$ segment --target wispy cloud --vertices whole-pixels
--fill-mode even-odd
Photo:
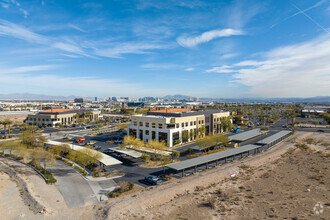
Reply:
[[[69,28],[70,27],[78,31],[86,33],[87,32],[83,29],[75,25],[71,24],[69,24]]]
[[[182,68],[182,66],[176,64],[162,63],[149,63],[147,64],[141,65],[142,68],[152,70],[158,70],[171,69],[175,69]]]
[[[33,66],[25,66],[10,68],[1,68],[0,73],[1,74],[9,74],[20,73],[24,73],[40,71],[44,71],[56,68],[59,67],[56,65],[37,65]]]
[[[10,7],[11,5],[15,7],[23,14],[25,18],[27,18],[29,14],[26,10],[22,8],[20,3],[18,1],[14,0],[2,0],[4,1],[0,2],[0,4],[3,8],[7,8],[6,9]]]
[[[196,69],[192,67],[189,68],[186,68],[185,71],[194,71]]]
[[[243,35],[244,33],[243,31],[239,30],[232,29],[228,28],[230,29],[225,29],[213,30],[202,33],[201,35],[190,37],[181,36],[177,38],[177,41],[181,46],[191,48],[189,47],[194,47],[197,45],[208,42],[217,38],[223,37],[227,37],[237,35]]]
[[[139,2],[138,0],[137,8],[140,10],[151,8],[162,9],[171,9],[175,7],[182,7],[191,8],[200,7],[204,5],[205,5],[205,3],[201,1],[197,0],[182,0],[178,1],[174,0],[161,1],[145,0],[140,0]]]
[[[229,59],[235,57],[239,55],[238,53],[226,53],[228,54],[224,54],[219,58],[222,59]]]
[[[210,72],[223,73],[231,73],[236,72],[235,70],[231,69],[231,66],[225,65],[224,65],[220,67],[214,67],[211,69],[206,70],[206,72]]]
[[[60,42],[39,34],[37,34],[23,27],[4,20],[0,20],[0,35],[9,36],[27,41],[32,43],[46,45],[63,51],[81,55],[84,56],[90,56],[77,45],[74,44],[74,42],[68,43]]]
[[[304,43],[277,48],[263,54],[259,60],[253,60],[243,61],[230,66],[224,66],[220,69],[214,68],[208,71],[217,72],[232,71],[237,82],[247,86],[251,87],[250,94],[265,97],[309,97],[323,94],[327,95],[330,94],[330,62],[330,39],[329,34]]]
[[[103,49],[95,49],[95,54],[99,56],[115,58],[123,58],[124,53],[125,54],[144,54],[151,53],[152,50],[161,49],[167,48],[166,47],[166,45],[162,45],[150,43],[130,42],[128,43],[119,43],[111,47]]]

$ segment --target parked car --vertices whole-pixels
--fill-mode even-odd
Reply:
[[[110,149],[107,149],[102,152],[106,154],[112,153],[114,152],[114,151]]]
[[[320,129],[318,130],[316,131],[318,132],[325,132],[325,131]]]
[[[150,176],[146,176],[145,179],[146,182],[153,185],[157,185],[161,183],[162,183],[162,181],[159,177],[151,175]]]
[[[120,144],[123,143],[123,140],[121,139],[116,139],[118,140],[114,140],[115,145],[116,144]]]
[[[83,137],[79,138],[75,141],[78,143],[81,143],[85,141],[85,138]]]

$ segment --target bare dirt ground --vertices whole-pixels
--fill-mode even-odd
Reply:
[[[14,114],[12,115],[0,115],[0,121],[7,119],[11,119],[9,120],[13,121],[13,124],[22,124],[25,119],[26,119],[27,115],[28,114]],[[0,129],[3,129],[3,127],[4,126],[0,125]]]
[[[325,142],[330,142],[329,134],[322,134],[298,132],[295,135],[264,153],[225,165],[194,175],[159,186],[153,189],[148,189],[142,192],[110,200],[94,207],[95,217],[99,219],[268,219],[272,218],[283,219],[325,219],[329,214],[329,155],[298,149],[293,146],[296,142],[309,137],[321,138]],[[229,178],[229,173],[238,172],[237,178]],[[313,209],[316,204],[316,212],[322,205],[322,213],[317,214]],[[291,148],[296,150],[288,150]]]
[[[20,219],[18,218],[30,219],[90,219],[89,212],[84,213],[84,210],[89,210],[83,208],[71,209],[67,208],[65,201],[55,185],[47,185],[41,177],[36,174],[34,170],[20,163],[3,158],[0,158],[0,205],[1,219]],[[46,211],[45,215],[40,213],[44,207]],[[19,179],[23,181],[16,181]]]

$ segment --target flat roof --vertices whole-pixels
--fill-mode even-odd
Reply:
[[[158,110],[153,110],[149,112],[156,113],[176,113],[183,112],[192,111],[192,109],[176,108],[164,108],[166,109]]]
[[[142,153],[131,149],[116,147],[112,147],[114,148],[109,148],[107,149],[112,150],[119,153],[125,154],[134,158],[140,158],[142,155]]]
[[[274,141],[275,141],[280,138],[285,137],[283,136],[290,134],[288,133],[292,133],[290,132],[292,131],[284,130],[282,131],[281,131],[261,140],[256,143],[257,144],[264,145],[269,144]]]
[[[110,156],[103,153],[99,152],[102,156],[102,159],[98,160],[106,166],[108,166],[122,164],[122,162]],[[51,145],[56,145],[67,144],[67,143],[55,141],[49,140],[49,141],[44,143]],[[78,145],[68,144],[68,147],[69,145],[71,149],[76,150],[81,150],[85,148],[83,147]],[[89,149],[91,151],[95,151],[97,150]]]
[[[76,110],[74,109],[65,109],[60,108],[56,109],[50,109],[42,111],[39,112],[41,113],[56,113],[67,112]]]
[[[267,131],[262,131],[262,130],[258,128],[256,129],[255,129],[239,133],[228,137],[230,140],[235,141],[239,141],[241,142],[252,138],[258,136],[262,134],[267,133]]]
[[[208,155],[202,156],[196,158],[190,159],[180,162],[167,165],[165,166],[167,167],[176,170],[181,170],[193,167],[210,162],[239,154],[251,150],[262,147],[259,145],[254,145],[251,144],[236,148],[235,148],[220,152]]]

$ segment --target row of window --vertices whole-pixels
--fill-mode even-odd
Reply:
[[[190,123],[190,126],[196,125],[196,121],[191,121],[189,122],[183,122],[181,123],[181,127],[188,127]],[[174,128],[174,125],[169,124],[170,125],[167,125],[166,129]],[[159,123],[158,126],[158,128],[162,129],[163,128],[163,124]],[[150,123],[149,122],[145,122],[145,127],[149,127],[150,125]],[[151,123],[151,127],[154,128],[156,128],[156,123]],[[204,120],[200,120],[199,119],[198,124],[204,124]],[[139,122],[139,125],[141,128],[143,126],[143,122]],[[176,123],[175,126],[177,128],[179,128],[180,124],[178,123]],[[133,125],[136,126],[138,125],[138,123],[137,122],[133,122]]]

